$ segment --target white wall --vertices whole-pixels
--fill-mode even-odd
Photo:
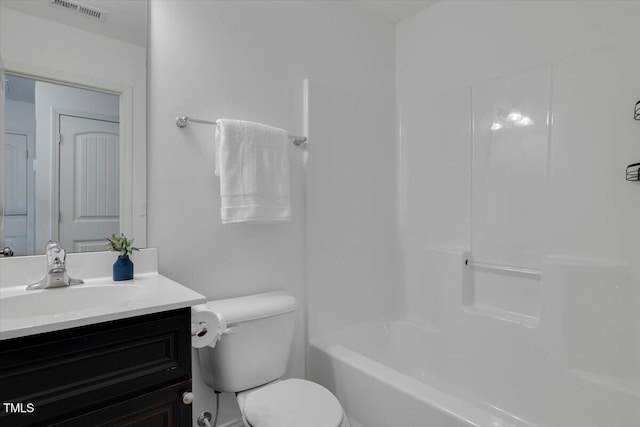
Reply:
[[[35,120],[35,104],[30,102],[16,101],[7,99],[5,102],[6,108],[5,127],[7,131],[14,131],[35,132],[36,123]]]
[[[640,97],[640,58],[636,51],[640,32],[640,3],[621,1],[442,1],[397,26],[397,98],[400,121],[399,220],[404,281],[404,310],[408,316],[430,322],[442,332],[450,362],[441,370],[448,380],[492,404],[532,422],[548,425],[623,426],[638,424],[637,380],[640,376],[640,329],[637,316],[640,276],[640,225],[637,214],[640,204],[640,186],[624,181],[625,166],[640,159],[640,123],[632,119],[633,106]],[[469,255],[481,261],[543,269],[541,281],[464,269],[464,258]],[[491,122],[514,106],[532,113],[534,126],[489,131]],[[582,406],[579,414],[567,408]]]
[[[28,15],[3,7],[0,16],[0,55],[3,61],[20,64],[30,65],[34,70],[38,68],[68,73],[72,75],[127,85],[133,88],[133,122],[132,126],[133,138],[133,195],[134,215],[131,234],[141,246],[145,246],[146,238],[146,179],[146,50],[142,47]]]
[[[159,249],[160,272],[213,299],[243,295],[280,288],[289,291],[301,301],[297,327],[288,376],[305,376],[304,354],[307,324],[316,333],[384,313],[393,287],[393,117],[393,27],[346,2],[214,2],[152,1],[150,7],[149,86],[149,243]],[[191,124],[182,130],[175,127],[175,115],[184,114],[210,121],[221,117],[251,120],[282,127],[294,134],[303,134],[303,79],[310,78],[310,137],[308,149],[290,146],[293,220],[289,225],[221,225],[220,216],[219,180],[214,174],[213,126]],[[195,415],[214,408],[214,395],[199,378],[199,368],[194,357]],[[239,416],[234,396],[224,397],[220,423]]]
[[[35,209],[35,243],[36,253],[42,253],[47,243],[53,236],[53,223],[55,219],[52,214],[54,171],[54,150],[57,114],[63,113],[83,115],[117,121],[119,116],[119,97],[114,95],[38,81],[35,86],[36,148],[35,157],[37,161],[36,165],[35,194],[36,198]]]

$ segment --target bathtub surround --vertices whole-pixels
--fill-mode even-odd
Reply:
[[[637,187],[621,179],[621,168],[640,153],[637,124],[629,115],[638,92],[638,60],[632,42],[637,37],[640,6],[637,2],[441,2],[398,26],[397,67],[398,106],[401,113],[401,159],[399,196],[401,200],[400,224],[406,290],[405,309],[410,316],[432,318],[438,307],[420,305],[419,301],[438,299],[430,293],[431,277],[424,265],[428,255],[425,247],[470,247],[474,260],[540,268],[550,255],[635,264],[640,257],[638,242],[640,227],[634,214],[638,201]],[[540,283],[493,290],[475,288],[476,296],[491,304],[535,315],[546,302],[540,298]],[[510,139],[500,135],[508,129],[489,130],[500,101],[511,109],[538,111],[532,128],[542,126],[533,136],[524,128],[513,128]],[[444,22],[458,21],[463,32],[453,34]],[[500,226],[523,233],[507,241]],[[507,177],[486,190],[482,189],[497,174]],[[522,208],[527,206],[537,214],[531,219]],[[513,149],[518,143],[519,152],[497,151]],[[446,177],[446,189],[441,186],[442,177]],[[445,37],[446,45],[434,42]]]
[[[305,377],[305,347],[307,326],[320,333],[381,315],[396,292],[392,289],[394,254],[394,171],[392,167],[394,154],[394,26],[349,2],[233,1],[195,2],[150,1],[149,10],[148,193],[150,245],[158,248],[160,271],[212,299],[245,295],[278,289],[286,290],[300,301],[313,301],[299,308],[288,376]],[[309,143],[299,147],[289,144],[292,222],[265,226],[248,224],[222,225],[218,220],[220,213],[219,179],[214,175],[214,127],[206,126],[175,127],[175,116],[186,112],[201,119],[224,117],[260,122],[286,129],[290,134],[309,136]],[[203,410],[214,411],[215,394],[200,379],[198,363],[194,358],[194,421]],[[235,396],[223,394],[219,426],[239,417]],[[303,128],[303,79],[311,79],[309,135]]]
[[[542,426],[630,426],[640,421],[638,394],[640,349],[637,311],[640,295],[638,189],[622,178],[624,166],[640,155],[639,130],[630,113],[640,91],[640,62],[634,40],[639,39],[640,2],[503,2],[443,1],[400,23],[397,30],[397,94],[400,132],[399,147],[399,232],[403,259],[404,311],[407,322],[434,329],[419,340],[428,353],[422,361],[404,361],[393,369],[463,398],[468,403],[478,399],[502,410],[492,415],[521,426],[515,419]],[[542,271],[539,278],[465,266],[465,259]],[[452,407],[430,398],[431,405],[446,411]]]

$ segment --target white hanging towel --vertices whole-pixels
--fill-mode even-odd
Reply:
[[[230,223],[251,222],[256,223],[287,222],[291,219],[288,144],[288,134],[286,130],[258,123],[240,120],[218,119],[216,130],[216,175],[220,177],[221,213],[222,223]]]

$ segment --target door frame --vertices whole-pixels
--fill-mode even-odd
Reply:
[[[60,116],[68,116],[117,123],[121,125],[118,116],[88,112],[79,110],[66,109],[53,107],[51,111],[52,127],[51,141],[53,142],[52,153],[52,190],[51,217],[50,215],[51,227],[51,234],[60,242],[60,224],[59,220],[60,206],[60,146],[57,139],[60,134]],[[118,190],[122,191],[122,184]]]
[[[131,236],[133,229],[133,221],[134,217],[133,198],[133,88],[129,85],[33,65],[3,60],[0,64],[0,76],[4,74],[10,74],[47,82],[112,94],[119,96],[119,160],[120,182],[119,186],[120,196],[120,231]],[[0,131],[4,131],[4,81],[2,81],[2,92],[0,110]],[[3,224],[4,214],[0,218],[0,238],[4,235]],[[3,132],[0,132],[0,148],[4,148],[4,139]],[[0,197],[0,212],[3,212],[2,199]],[[2,196],[2,186],[0,186],[0,196]],[[0,178],[1,185],[4,179]]]

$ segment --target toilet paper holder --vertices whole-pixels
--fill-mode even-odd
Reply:
[[[207,323],[203,321],[197,323],[193,322],[191,324],[191,336],[193,337],[197,336],[198,337],[202,337],[208,332],[209,328]],[[235,325],[231,325],[228,327],[225,326],[218,329],[218,334],[219,338],[223,335],[228,334],[232,334],[236,332],[237,326]]]
[[[192,321],[191,326],[191,335],[192,337],[196,336],[201,337],[205,335],[208,331],[208,326],[206,322],[202,322],[194,323]]]

